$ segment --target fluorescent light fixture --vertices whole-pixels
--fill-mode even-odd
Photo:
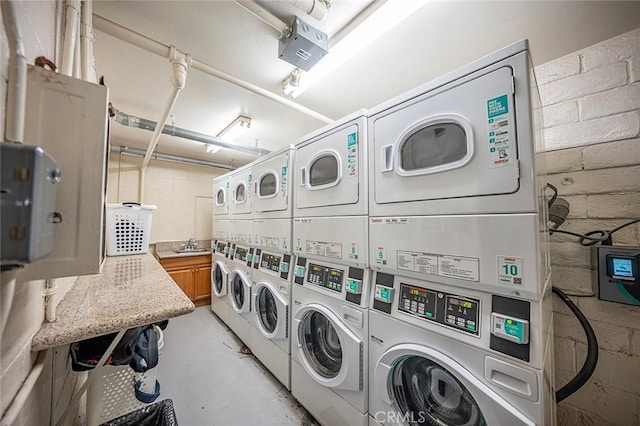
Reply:
[[[356,54],[370,45],[381,36],[399,24],[417,10],[424,6],[428,0],[413,0],[409,1],[393,0],[388,0],[343,38],[330,48],[329,53],[323,58],[310,70],[306,72],[301,76],[298,87],[290,91],[291,97],[295,98],[315,84]]]
[[[216,137],[231,141],[233,141],[245,131],[250,128],[251,122],[251,118],[246,116],[240,115],[235,119],[221,131],[216,135]],[[222,147],[212,144],[206,144],[206,152],[213,154],[219,151]]]

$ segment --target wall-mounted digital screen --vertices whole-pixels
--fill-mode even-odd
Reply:
[[[617,258],[613,257],[613,273],[615,276],[626,277],[632,277],[633,273],[632,260],[627,258]]]

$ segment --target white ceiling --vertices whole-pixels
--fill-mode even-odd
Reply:
[[[529,38],[534,64],[540,64],[638,27],[640,20],[640,2],[578,2],[570,1],[544,2],[538,1],[490,2],[432,1],[425,6],[298,97],[294,101],[334,120],[360,108],[368,108],[522,38]],[[232,1],[93,1],[94,13],[186,53],[225,72],[282,96],[281,83],[295,67],[277,58],[277,32]],[[186,86],[176,102],[173,113],[175,126],[203,133],[215,135],[240,114],[252,117],[251,129],[238,142],[271,150],[283,147],[325,124],[288,107],[191,68],[188,74]],[[126,113],[157,121],[166,104],[169,93],[171,68],[169,61],[96,30],[95,53],[98,75],[105,76],[113,105]],[[158,151],[238,165],[253,161],[253,156],[225,149],[213,155],[205,153],[203,143],[162,135],[158,145]],[[321,23],[310,18],[302,18],[331,36],[372,2],[355,0],[333,0],[327,19]],[[112,128],[112,144],[146,148],[152,133],[115,124]],[[296,9],[284,1],[260,1],[264,6],[285,21],[291,21]]]

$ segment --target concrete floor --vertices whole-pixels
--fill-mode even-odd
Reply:
[[[165,344],[160,352],[158,379],[161,386],[161,394],[157,401],[172,398],[179,426],[222,425],[315,425],[314,420],[280,383],[251,355],[243,355],[238,351],[242,344],[223,322],[214,315],[208,305],[197,308],[193,313],[170,320],[164,335]]]

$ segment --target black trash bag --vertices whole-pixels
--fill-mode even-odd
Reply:
[[[72,362],[72,367],[73,371],[83,371],[95,368],[100,359],[106,351],[108,347],[113,341],[117,334],[115,333],[96,337],[71,344],[69,350]],[[130,363],[134,353],[134,347],[143,329],[142,327],[138,327],[127,330],[118,344],[117,344],[112,353],[107,359],[104,365],[126,365]]]
[[[107,422],[99,426],[178,426],[172,401],[170,398],[162,401],[146,406],[138,410],[131,412]]]

